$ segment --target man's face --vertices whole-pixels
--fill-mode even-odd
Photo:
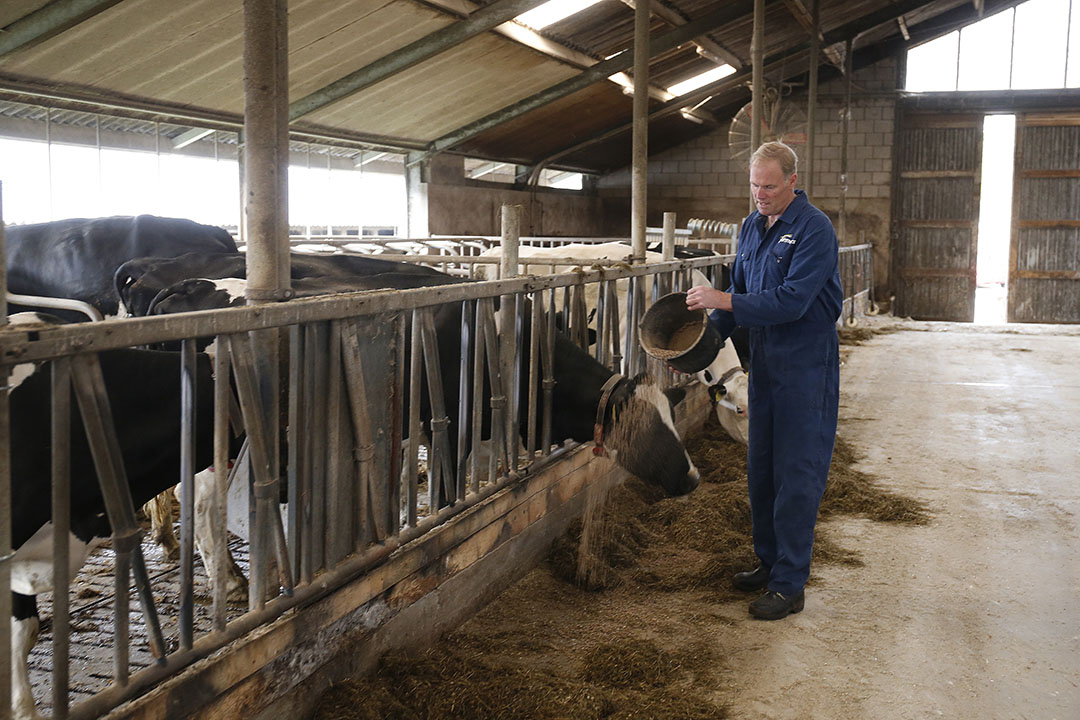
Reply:
[[[757,209],[762,215],[771,216],[776,216],[781,214],[795,197],[794,189],[796,178],[796,174],[785,177],[778,160],[770,159],[765,159],[753,163],[750,168],[750,188]]]

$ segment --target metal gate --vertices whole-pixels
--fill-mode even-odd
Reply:
[[[976,281],[976,254],[982,147],[982,115],[908,114],[903,119],[897,154],[898,192],[894,217],[893,276],[896,289],[896,313],[919,319],[961,321],[973,321]]]
[[[1076,210],[1080,205],[1080,116],[1073,114],[1027,114],[1017,116],[1013,213],[1010,250],[1008,321],[1013,322],[1076,323],[1080,320],[1080,222]]]

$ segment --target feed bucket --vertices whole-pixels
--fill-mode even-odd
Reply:
[[[714,360],[722,345],[719,335],[712,327],[704,310],[689,310],[686,306],[686,293],[678,292],[666,295],[657,300],[645,314],[639,324],[641,346],[651,356],[664,361],[674,369],[684,373],[696,373],[706,368]]]

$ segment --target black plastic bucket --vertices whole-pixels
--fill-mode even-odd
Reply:
[[[710,324],[705,310],[689,310],[686,306],[686,293],[678,292],[666,295],[657,300],[645,314],[639,324],[641,346],[649,355],[665,362],[676,370],[686,373],[696,373],[706,368],[714,360],[722,345],[720,337]]]

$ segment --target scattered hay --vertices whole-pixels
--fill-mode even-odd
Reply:
[[[714,697],[718,659],[704,629],[725,622],[724,616],[706,612],[714,603],[747,596],[731,590],[731,574],[754,563],[746,485],[746,448],[728,437],[713,417],[686,445],[704,479],[696,492],[684,498],[667,498],[634,478],[608,492],[602,524],[582,545],[580,520],[555,543],[545,563],[472,621],[420,656],[387,655],[370,675],[336,685],[324,694],[313,716],[314,720],[578,720],[711,720],[727,716]],[[922,504],[883,489],[852,465],[859,459],[850,445],[839,438],[821,515],[853,514],[885,522],[924,523],[931,517]],[[813,557],[816,563],[861,564],[858,552],[842,548],[820,524]],[[705,611],[686,613],[673,620],[683,631],[668,636],[642,603],[652,608],[678,602]],[[684,594],[657,601],[655,592]],[[669,647],[654,641],[650,633],[666,639]],[[580,562],[583,551],[592,556]]]
[[[854,467],[861,457],[846,440],[838,436],[835,447],[831,471],[820,511],[822,517],[841,514],[862,516],[876,521],[916,525],[926,524],[932,517],[924,503],[881,488],[872,477]]]
[[[578,663],[525,658],[506,647],[491,647],[473,642],[458,645],[454,634],[437,647],[415,657],[387,654],[368,678],[333,685],[323,696],[314,713],[313,720],[560,720],[566,718],[625,720],[663,717],[675,720],[718,720],[727,716],[723,708],[703,699],[695,688],[698,678],[686,667],[698,667],[713,660],[710,652],[700,647],[675,655],[649,640],[635,639],[595,646],[584,653]]]
[[[847,345],[854,346],[861,345],[875,336],[898,332],[902,328],[896,325],[881,324],[877,325],[873,325],[853,327],[843,327],[838,329],[839,341],[840,345]]]

